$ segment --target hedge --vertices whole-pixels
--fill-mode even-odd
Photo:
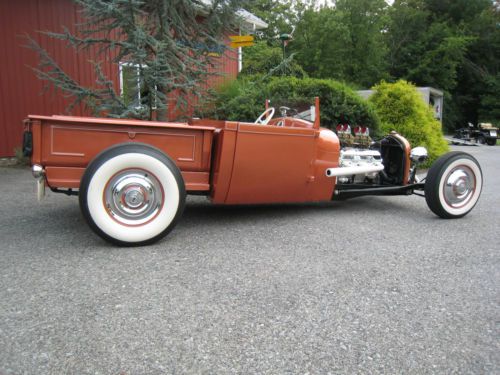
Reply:
[[[264,109],[265,100],[270,98],[272,105],[280,103],[307,100],[311,102],[316,95],[320,98],[321,120],[321,126],[333,129],[341,122],[349,122],[351,126],[358,125],[368,126],[373,133],[377,133],[380,125],[379,119],[371,104],[364,100],[353,90],[345,84],[333,80],[306,78],[284,77],[276,77],[268,78],[260,76],[246,76],[238,79],[220,88],[216,95],[211,111],[206,112],[201,115],[227,120],[254,121]]]
[[[426,147],[429,153],[429,162],[433,161],[450,149],[443,135],[440,122],[435,119],[431,108],[425,104],[415,86],[408,82],[401,80],[395,83],[382,82],[374,87],[375,93],[371,96],[369,100],[373,105],[380,119],[382,132],[385,133],[395,130],[409,140],[412,147],[421,146]]]

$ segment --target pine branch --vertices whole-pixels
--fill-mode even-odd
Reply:
[[[31,49],[38,53],[40,57],[38,67],[32,67],[38,78],[49,82],[66,93],[65,97],[74,98],[68,109],[70,113],[75,107],[89,98],[96,98],[97,96],[93,91],[80,85],[67,74],[64,71],[50,55],[33,38],[26,36],[28,44],[25,46]]]
[[[115,39],[99,37],[89,37],[83,38],[76,36],[70,32],[67,27],[63,26],[63,33],[59,33],[47,31],[42,31],[41,33],[55,39],[60,40],[66,42],[77,50],[87,50],[93,46],[93,45],[100,44],[104,45],[106,50],[118,47],[124,48],[128,47],[127,43]]]
[[[47,52],[32,39],[31,48],[37,52],[40,58],[40,63],[36,71],[39,78],[46,80],[62,90],[78,104],[84,103],[91,108],[94,113],[117,117],[126,117],[151,118],[153,105],[161,112],[167,109],[169,93],[175,92],[176,107],[187,105],[186,96],[191,95],[198,97],[208,94],[204,84],[210,76],[221,75],[213,69],[217,65],[209,53],[213,49],[225,52],[224,37],[235,25],[236,13],[241,1],[235,0],[214,0],[210,6],[199,0],[75,0],[82,10],[85,21],[78,24],[76,34],[64,27],[62,32],[46,31],[42,34],[65,43],[76,51],[88,50],[97,51],[96,58],[103,57],[108,58],[107,51],[112,54],[112,62],[116,64],[125,62],[137,67],[137,77],[134,73],[130,82],[131,87],[141,87],[140,102],[125,103],[125,98],[120,96],[110,77],[106,77],[102,68],[103,61],[93,62],[97,87],[92,89],[81,86],[67,74]],[[205,19],[200,21],[200,15]]]

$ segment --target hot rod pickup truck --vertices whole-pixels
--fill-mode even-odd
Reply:
[[[320,126],[319,99],[308,110],[299,112],[283,106],[277,110],[267,104],[264,112],[254,123],[195,119],[185,123],[156,122],[103,118],[31,115],[25,120],[24,153],[31,156],[32,172],[37,181],[39,198],[43,196],[46,186],[54,192],[78,195],[81,211],[92,230],[103,238],[117,245],[135,246],[153,243],[169,233],[182,215],[187,194],[206,195],[213,203],[227,205],[330,201],[366,195],[424,195],[429,208],[441,218],[456,218],[464,216],[474,207],[480,196],[483,181],[481,169],[474,157],[462,152],[450,152],[440,157],[431,167],[425,179],[417,178],[417,166],[427,159],[427,151],[422,147],[410,148],[408,140],[393,131],[378,142],[368,142],[368,128],[356,127],[353,135],[349,126],[342,126],[335,132]]]

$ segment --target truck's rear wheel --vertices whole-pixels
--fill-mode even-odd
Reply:
[[[428,173],[425,184],[425,195],[426,201],[430,209],[437,215],[443,218],[459,218],[464,216],[473,209],[477,202],[481,193],[483,183],[482,172],[477,160],[469,154],[462,152],[451,152],[442,156],[433,164]]]
[[[81,210],[90,227],[101,237],[115,244],[123,246],[138,246],[153,243],[168,234],[173,228],[182,214],[186,196],[184,183],[180,171],[171,159],[159,150],[143,144],[129,143],[113,147],[99,154],[88,166],[81,180],[79,198]]]

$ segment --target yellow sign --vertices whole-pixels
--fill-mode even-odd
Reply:
[[[231,41],[230,46],[232,48],[244,47],[251,46],[254,44],[254,37],[251,35],[245,35],[243,36],[231,36],[229,37]]]
[[[253,42],[254,40],[254,36],[250,35],[239,35],[237,36],[229,36],[230,40],[234,43],[247,42]]]
[[[230,47],[233,48],[245,47],[249,46],[253,46],[255,44],[252,42],[244,42],[236,43],[232,42],[231,44],[230,42]]]

